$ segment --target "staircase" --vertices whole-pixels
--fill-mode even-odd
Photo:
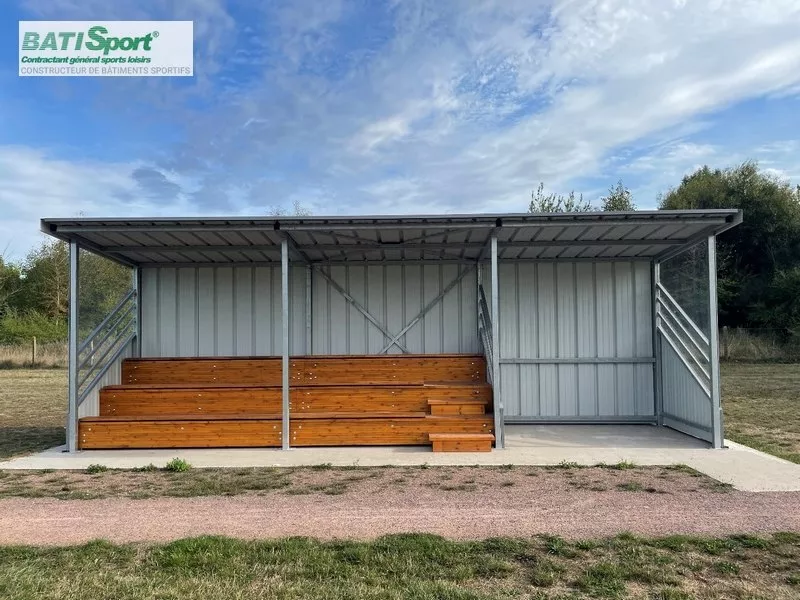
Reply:
[[[290,360],[290,446],[432,445],[434,451],[490,451],[493,443],[492,390],[485,378],[485,358],[477,355],[392,355],[384,356],[299,356]],[[122,448],[280,447],[282,443],[282,417],[281,358],[190,358],[126,359],[122,367],[122,384],[104,387],[100,393],[100,415],[79,420],[79,445],[81,449]]]

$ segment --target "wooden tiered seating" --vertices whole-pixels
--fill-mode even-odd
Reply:
[[[494,440],[491,410],[491,388],[485,381],[485,360],[479,355],[392,355],[388,356],[339,356],[295,357],[290,362],[290,445],[295,446],[398,445],[433,444],[434,451],[484,451]],[[100,393],[100,416],[80,419],[79,436],[80,448],[279,447],[282,443],[282,420],[281,358],[264,358],[126,359],[122,365],[122,384],[104,387]]]

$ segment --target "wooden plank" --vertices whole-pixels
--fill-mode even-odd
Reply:
[[[292,385],[322,385],[344,383],[381,385],[403,383],[423,384],[427,381],[445,382],[485,382],[485,362],[483,358],[468,355],[443,357],[438,355],[431,355],[423,357],[413,357],[392,355],[384,357],[359,357],[333,358],[329,357],[295,358],[290,361],[291,374],[290,378]]]
[[[125,359],[122,366],[122,384],[157,384],[162,383],[217,384],[221,383],[234,384],[248,384],[281,385],[281,364],[278,358],[243,359],[233,358],[193,358],[191,359]]]
[[[491,417],[481,416],[428,416],[423,419],[400,419],[391,417],[355,419],[319,419],[303,421],[293,420],[290,427],[292,446],[344,446],[377,445],[421,445],[429,443],[429,433],[434,432],[450,432],[493,433],[493,425]]]
[[[94,422],[83,420],[79,423],[79,443],[81,449],[142,448],[211,448],[234,447],[279,447],[281,443],[281,425],[279,420],[259,420],[245,421],[241,420],[189,421],[116,421]]]
[[[290,394],[291,412],[295,414],[310,412],[353,412],[362,411],[395,413],[427,411],[426,390],[421,386],[362,386],[343,385],[339,386],[308,386],[292,388]]]
[[[101,390],[99,398],[100,416],[199,415],[230,414],[257,414],[272,413],[281,414],[281,391],[279,387],[256,387],[252,386],[240,387],[223,386],[205,387],[163,387],[149,386],[142,388],[135,386],[107,386]]]
[[[432,448],[433,452],[490,452],[495,438],[493,434],[453,433],[433,433],[428,436],[432,444]]]

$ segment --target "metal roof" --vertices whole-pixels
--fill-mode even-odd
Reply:
[[[346,262],[422,260],[443,261],[473,261],[488,257],[488,242],[494,232],[498,237],[499,257],[503,259],[596,260],[663,258],[742,222],[742,212],[737,210],[668,211],[436,215],[420,216],[284,217],[138,218],[46,218],[41,221],[41,231],[60,239],[77,242],[88,250],[127,264],[138,266],[158,265],[171,266],[210,264],[228,264],[232,265],[279,262],[282,238],[288,239],[295,257],[310,262]]]

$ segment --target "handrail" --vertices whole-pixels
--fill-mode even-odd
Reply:
[[[83,369],[91,360],[100,348],[102,348],[109,337],[126,319],[131,319],[125,326],[126,330],[132,322],[135,322],[135,318],[133,314],[136,307],[132,304],[126,309],[120,312],[119,318],[114,323],[111,327],[110,326],[99,342],[96,343],[96,349],[93,348],[91,352],[79,363],[78,370]],[[90,338],[86,341],[91,345],[94,340]],[[79,355],[82,353],[80,350]]]
[[[708,384],[701,379],[683,355],[667,331],[659,325],[658,330],[673,349],[678,357],[710,400],[711,400],[711,391]]]
[[[683,309],[680,305],[663,285],[660,281],[656,283],[657,290],[663,294],[678,311],[681,316],[690,324],[695,331],[706,344],[710,344],[708,337],[703,332],[694,321]]]
[[[478,285],[478,308],[477,321],[479,337],[484,353],[484,357],[487,364],[487,377],[491,385],[494,385],[495,375],[493,370],[494,366],[493,360],[494,350],[491,340],[492,323],[489,314],[488,305],[482,285]]]
[[[86,348],[93,338],[115,315],[123,306],[126,303],[132,298],[136,296],[136,290],[132,289],[110,312],[103,320],[100,324],[95,327],[87,336],[82,344],[78,348],[78,352],[81,353]]]
[[[88,385],[85,386],[81,392],[79,389],[78,396],[78,406],[83,402],[90,392],[105,374],[113,363],[118,359],[121,354],[128,346],[136,336],[136,332],[132,331],[127,337],[101,369],[97,373]]]
[[[692,361],[701,372],[706,379],[710,382],[710,373],[705,369],[691,352],[688,347],[668,321],[662,318],[658,321],[663,334],[664,327],[668,328],[669,332],[680,345],[688,357],[691,357]]]
[[[78,387],[80,388],[84,384],[91,374],[94,371],[98,368],[102,370],[104,366],[103,362],[109,354],[117,345],[119,338],[117,338],[114,342],[108,345],[95,364],[89,367],[86,371],[85,375],[78,377],[79,382]],[[135,334],[135,330],[127,335],[128,337]],[[126,330],[131,329],[128,326]]]
[[[657,298],[657,313],[663,317],[665,314],[669,316],[674,324],[679,328],[681,333],[692,342],[693,345],[706,361],[710,353],[710,349],[707,344],[706,347],[702,347],[691,334],[669,307],[659,298]],[[663,309],[667,312],[665,313],[659,309]]]

